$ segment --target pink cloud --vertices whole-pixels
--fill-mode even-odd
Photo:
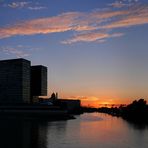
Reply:
[[[97,30],[98,27],[97,24],[93,24],[93,22],[99,19],[112,17],[115,16],[122,14],[126,12],[114,12],[110,13],[108,12],[104,12],[101,16],[99,13],[95,12],[90,13],[87,19],[86,14],[77,12],[67,12],[69,13],[64,13],[60,15],[53,17],[36,19],[23,22],[10,26],[2,28],[0,28],[0,38],[5,38],[18,35],[28,35],[41,34],[45,34],[59,32],[63,32],[72,30],[75,31],[88,31]]]
[[[91,11],[92,12],[68,12],[60,14],[56,16],[44,18],[40,18],[31,20],[28,20],[4,27],[0,27],[0,39],[20,35],[31,35],[44,34],[57,33],[71,31],[76,33],[76,35],[71,38],[64,41],[61,43],[68,44],[69,44],[77,42],[92,42],[96,41],[99,42],[103,42],[108,38],[121,36],[114,33],[110,34],[108,30],[112,30],[112,32],[117,28],[121,28],[130,27],[138,25],[148,24],[148,5],[144,5],[134,4],[136,5],[131,5],[127,8],[117,9],[111,9],[110,7],[107,9]],[[26,5],[26,3],[21,3],[23,4],[18,4],[21,5]]]
[[[128,11],[130,12],[129,15],[125,15],[125,16],[119,19],[117,19],[117,20],[107,24],[107,25],[102,26],[101,28],[108,29],[121,28],[135,26],[137,25],[148,24],[148,6],[142,6],[136,7],[136,6],[132,8],[130,8],[132,9]]]
[[[101,43],[105,41],[105,39],[113,37],[118,37],[123,36],[123,33],[118,33],[110,34],[106,33],[94,32],[92,33],[91,31],[90,33],[80,34],[79,34],[72,38],[65,41],[62,41],[63,44],[69,44],[77,42],[93,42],[98,41],[98,43]]]

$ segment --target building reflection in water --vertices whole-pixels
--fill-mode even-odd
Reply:
[[[47,126],[48,122],[43,122],[30,119],[18,118],[0,118],[0,147],[3,148],[46,148],[46,143],[47,137],[46,139],[47,133]]]
[[[78,118],[74,120],[62,121],[51,121],[53,122],[34,120],[36,119],[14,118],[0,118],[0,148],[69,148],[67,147],[74,148],[99,148],[97,147],[103,148],[116,147],[125,148],[129,147],[136,148],[146,148],[148,144],[148,128],[144,126],[136,127],[132,124],[126,121],[121,118],[113,117],[105,114],[95,113],[90,114],[85,114],[76,117]]]

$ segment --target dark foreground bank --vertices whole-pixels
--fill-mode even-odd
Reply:
[[[75,119],[75,117],[71,114],[68,113],[68,111],[55,106],[41,105],[1,105],[0,108],[0,117],[8,116],[12,116],[27,117],[42,119],[51,120],[62,120]]]

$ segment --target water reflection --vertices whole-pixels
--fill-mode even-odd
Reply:
[[[60,121],[49,122],[45,121],[41,121],[33,119],[19,118],[0,118],[0,147],[3,148],[91,148],[89,147],[96,148],[118,148],[116,147],[125,148],[146,148],[148,145],[148,128],[140,128],[120,118],[113,117],[105,114],[96,113],[94,114],[85,114],[78,116],[76,120]]]
[[[47,143],[46,145],[47,127],[48,127],[46,122],[44,122],[44,124],[41,122],[36,122],[36,120],[29,119],[23,118],[13,117],[9,117],[7,118],[0,118],[0,147],[5,148],[42,148],[46,148]]]
[[[134,128],[136,130],[142,130],[140,131],[148,129],[148,123],[140,122],[129,121],[128,119],[128,121],[126,120],[128,125],[132,128]]]

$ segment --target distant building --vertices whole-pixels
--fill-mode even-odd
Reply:
[[[30,61],[23,59],[15,59],[11,60],[6,60],[0,61],[0,103],[29,103],[30,101]]]
[[[28,103],[32,102],[33,95],[34,96],[47,95],[47,68],[43,66],[31,66],[31,62],[27,60],[23,59],[12,59],[10,60],[4,60],[0,61],[0,103],[5,104],[5,103],[9,104],[24,103]]]

